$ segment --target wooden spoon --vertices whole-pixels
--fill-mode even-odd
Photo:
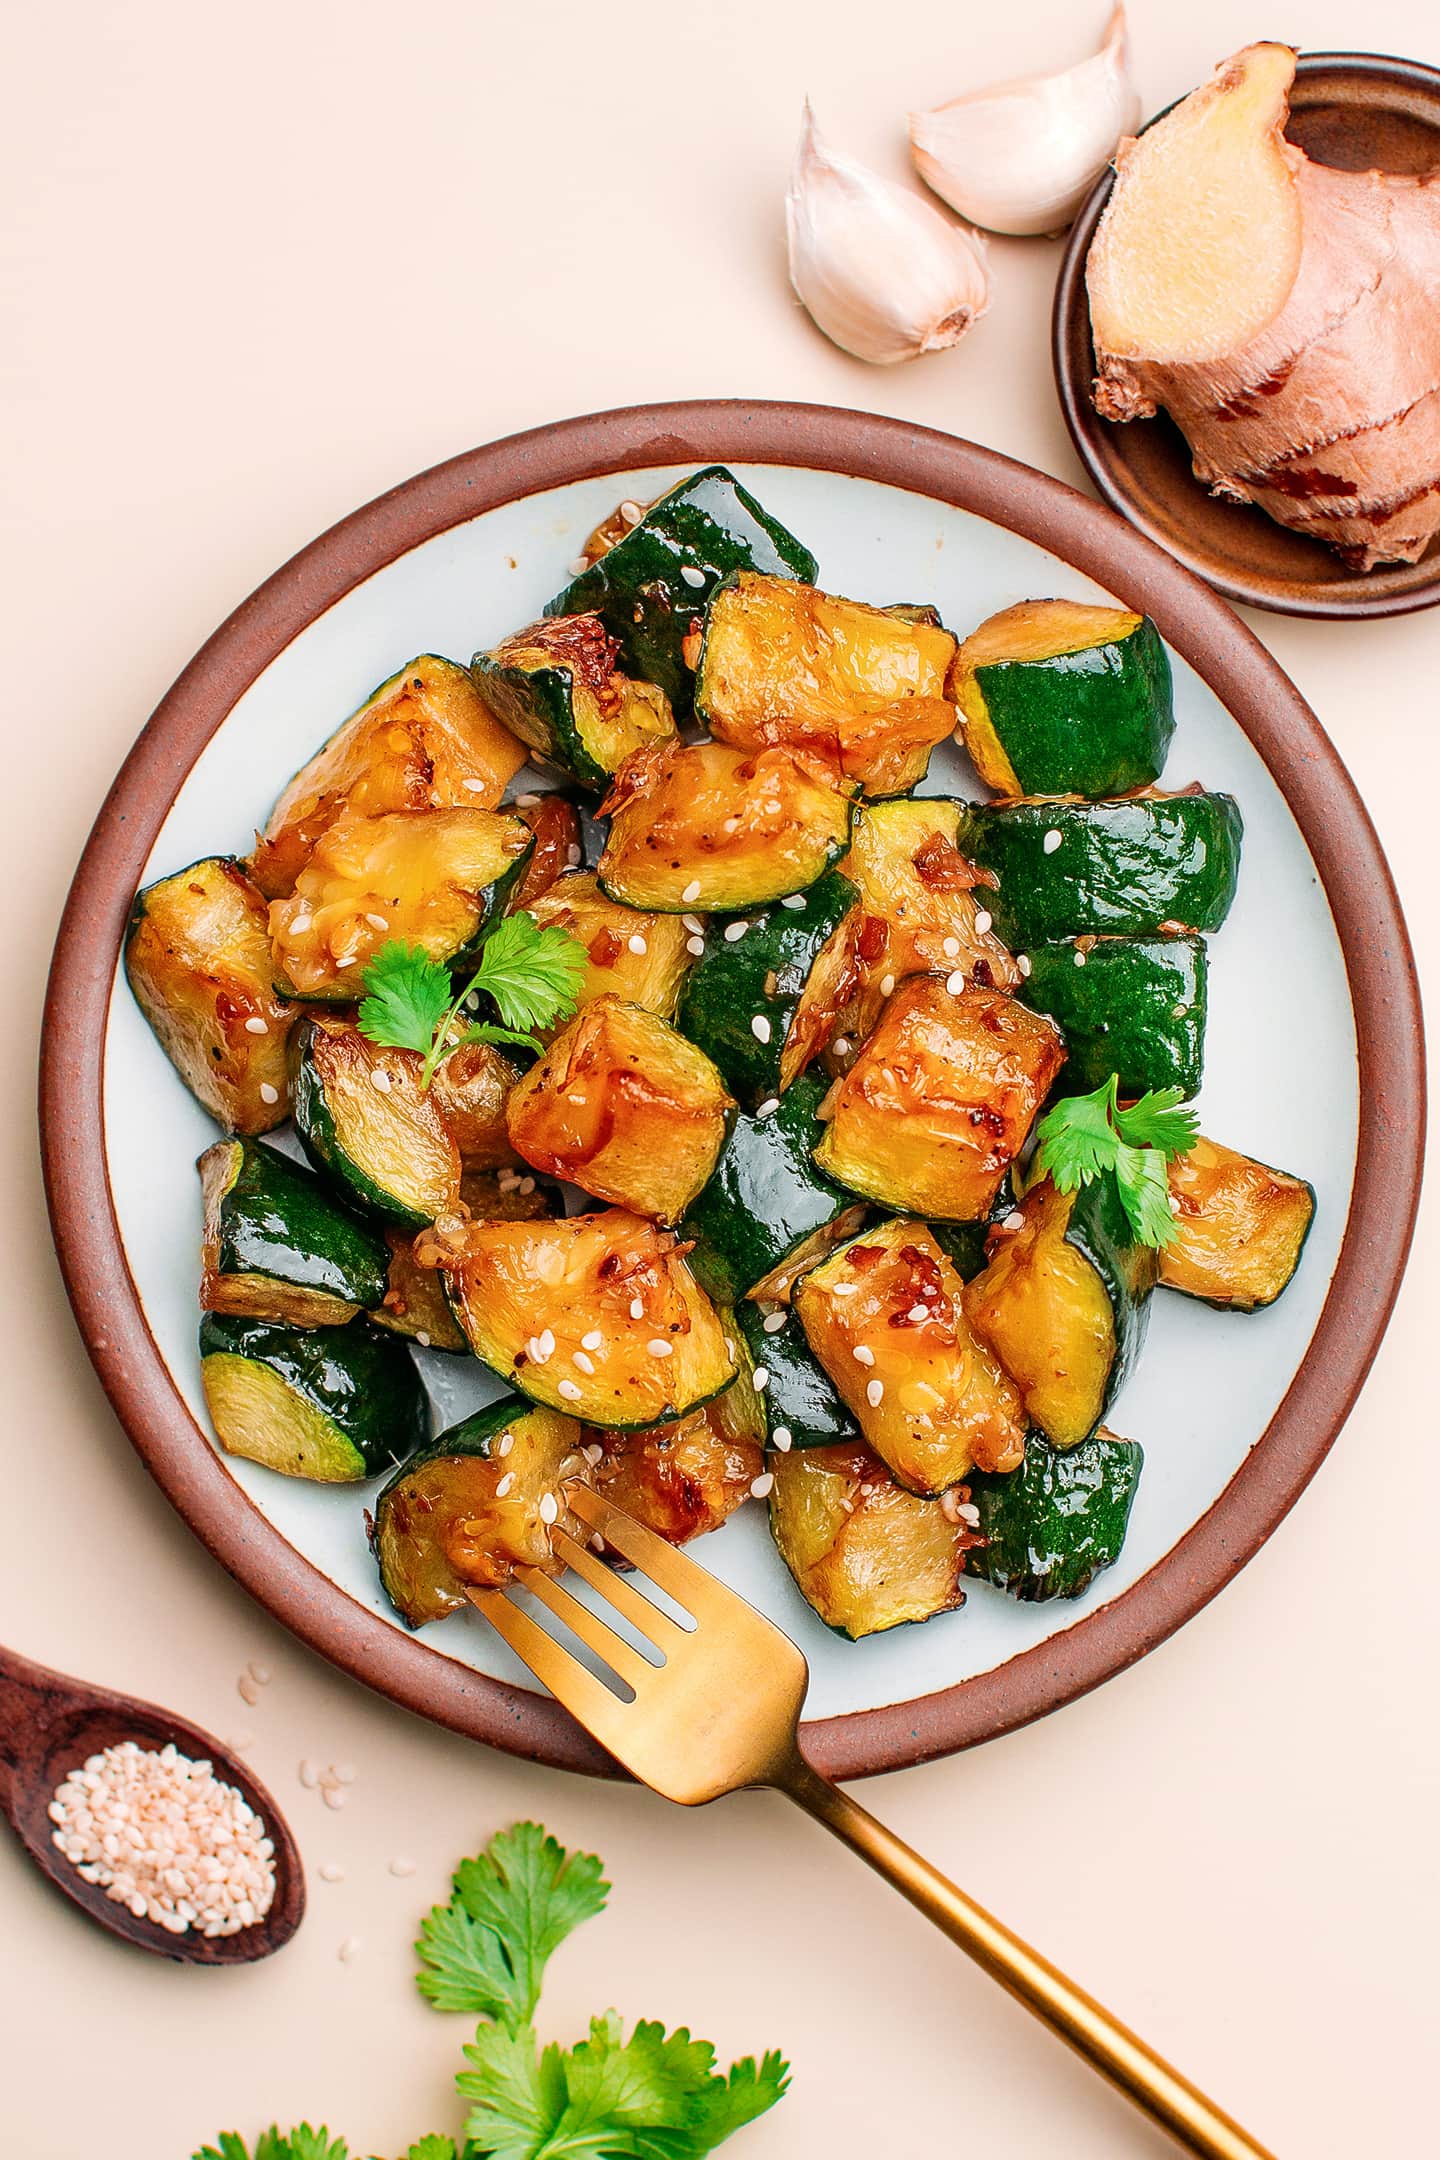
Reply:
[[[262,1959],[287,1943],[302,1919],[307,1895],[298,1850],[273,1798],[236,1757],[208,1733],[152,1705],[55,1673],[0,1646],[0,1805],[36,1866],[54,1885],[108,1931],[145,1950],[177,1961],[228,1966]],[[193,1929],[176,1936],[107,1896],[102,1886],[88,1882],[54,1844],[48,1809],[59,1785],[92,1754],[126,1740],[155,1751],[172,1742],[187,1758],[211,1761],[217,1775],[238,1789],[262,1819],[274,1847],[275,1896],[265,1918],[230,1935],[207,1937]]]

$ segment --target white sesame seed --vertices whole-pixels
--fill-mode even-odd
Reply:
[[[1051,828],[1045,834],[1043,840],[1043,852],[1048,855],[1058,850],[1062,843],[1062,833],[1057,829]]]
[[[779,1108],[779,1099],[775,1097],[765,1098],[758,1106],[754,1114],[757,1120],[765,1119],[772,1115]]]
[[[566,857],[567,868],[572,869],[578,867],[582,860],[582,850],[578,844],[572,842],[567,846]]]
[[[846,1297],[856,1295],[858,1291],[858,1285],[846,1282],[833,1284],[831,1294],[835,1296]]]
[[[925,1304],[917,1303],[910,1308],[906,1317],[913,1324],[919,1324],[928,1320],[931,1316],[929,1307]]]
[[[571,560],[568,566],[569,574],[573,577],[577,577],[583,574],[590,566],[588,556],[582,555]]]
[[[363,1942],[361,1938],[352,1936],[347,1938],[340,1944],[337,1954],[340,1961],[350,1963],[359,1955],[363,1948]]]
[[[643,935],[637,932],[630,935],[627,941],[627,949],[636,956],[645,956],[648,951],[647,941]]]
[[[1023,1228],[1026,1220],[1023,1211],[1017,1209],[1012,1211],[1003,1219],[1002,1228],[1009,1232],[1014,1232]]]
[[[273,1676],[271,1670],[260,1662],[252,1661],[248,1665],[247,1669],[250,1675],[259,1685],[264,1686],[269,1684]]]
[[[358,1772],[355,1766],[348,1762],[342,1762],[331,1766],[330,1775],[336,1783],[343,1785],[353,1785],[357,1780]]]
[[[556,1345],[556,1339],[552,1331],[547,1327],[541,1333],[538,1339],[538,1345],[542,1358],[547,1358],[554,1353]]]
[[[835,1038],[831,1047],[836,1055],[843,1057],[848,1055],[854,1046],[851,1039],[842,1035]]]
[[[740,822],[740,817],[732,815],[722,821],[721,829],[725,834],[730,835],[739,830]]]
[[[413,1876],[416,1872],[416,1863],[407,1857],[397,1856],[389,1862],[389,1872],[391,1876],[400,1879],[406,1879]]]
[[[593,1376],[595,1372],[595,1366],[591,1357],[584,1350],[578,1350],[572,1353],[572,1362],[580,1371],[588,1376]]]
[[[772,1429],[769,1436],[771,1444],[780,1452],[788,1452],[793,1444],[793,1435],[791,1429],[783,1425],[778,1425]]]
[[[256,1682],[247,1672],[238,1677],[237,1691],[248,1706],[254,1707],[259,1702],[259,1688]]]
[[[546,1361],[546,1353],[542,1350],[538,1338],[530,1338],[526,1345],[526,1354],[531,1363],[542,1364]]]
[[[521,808],[532,808],[538,806],[543,799],[541,794],[534,792],[524,792],[516,795],[514,799],[515,806]],[[483,781],[477,785],[484,785]]]
[[[973,1503],[963,1502],[957,1506],[956,1511],[959,1519],[971,1528],[978,1528],[980,1524],[980,1516],[979,1509]]]
[[[303,1759],[299,1765],[298,1774],[301,1785],[307,1789],[313,1789],[318,1785],[320,1774],[319,1767],[311,1760]]]
[[[692,879],[683,890],[681,896],[683,902],[690,903],[698,899],[702,890],[701,880]]]
[[[259,1090],[261,1098],[267,1105],[273,1105],[279,1101],[279,1090],[267,1082],[261,1082]]]
[[[590,1467],[597,1467],[603,1458],[604,1450],[599,1443],[587,1443],[582,1446],[581,1451]]]
[[[774,1487],[775,1479],[773,1472],[766,1472],[759,1475],[752,1481],[749,1489],[752,1496],[758,1499],[766,1498]]]
[[[505,1459],[513,1449],[515,1440],[514,1431],[506,1431],[501,1435],[496,1448],[497,1459]]]
[[[884,1397],[884,1383],[878,1379],[873,1379],[867,1383],[866,1398],[870,1407],[878,1407]]]
[[[687,939],[687,949],[690,954],[696,957],[700,957],[704,955],[706,948],[704,939],[699,935],[693,935]]]
[[[640,522],[644,514],[642,507],[637,502],[626,500],[619,505],[620,514],[626,523],[633,526]]]
[[[516,1474],[512,1471],[507,1471],[498,1482],[495,1491],[495,1498],[504,1500],[514,1487],[516,1480]]]
[[[319,1880],[328,1883],[338,1883],[344,1880],[344,1869],[335,1863],[325,1863],[318,1870]]]
[[[881,980],[879,987],[881,996],[887,998],[892,994],[896,986],[896,977],[892,974],[886,974]]]
[[[1081,967],[1086,964],[1087,956],[1083,948],[1076,947],[1073,955],[1074,963],[1077,967]]]
[[[782,897],[780,904],[787,909],[796,910],[802,910],[806,905],[806,896],[802,893],[795,893]]]
[[[947,976],[945,983],[945,989],[951,996],[958,996],[964,991],[966,979],[963,969],[957,969]]]
[[[686,912],[681,918],[683,926],[693,934],[699,934],[703,929],[703,924],[699,918]]]
[[[578,1385],[567,1377],[559,1380],[557,1391],[562,1398],[568,1401],[578,1401],[581,1397],[582,1391]]]
[[[467,791],[478,794],[486,791],[487,783],[482,779],[472,777],[464,779],[463,786]]]
[[[754,1367],[751,1376],[752,1385],[757,1392],[764,1392],[768,1385],[770,1376],[768,1368],[761,1364]]]
[[[313,927],[313,915],[307,912],[301,912],[294,917],[289,926],[289,935],[293,937],[304,937]]]
[[[681,566],[681,576],[687,585],[696,589],[702,588],[707,581],[705,572],[691,565],[685,564]]]
[[[389,1073],[383,1068],[378,1066],[371,1068],[369,1075],[370,1083],[374,1089],[384,1095],[391,1093],[392,1085]]]
[[[643,1319],[645,1309],[643,1299],[637,1296],[630,1301],[629,1308],[629,1316],[635,1320]]]
[[[546,1525],[552,1525],[557,1521],[559,1513],[559,1503],[554,1492],[547,1492],[541,1496],[539,1504],[539,1516]]]
[[[768,1045],[771,1040],[772,1029],[770,1020],[762,1014],[757,1014],[752,1017],[750,1025],[752,1034],[763,1045]]]
[[[365,918],[369,925],[382,932],[388,932],[390,926],[387,917],[375,912],[367,912]]]
[[[976,933],[983,936],[990,931],[993,925],[993,916],[989,911],[981,909],[976,915],[974,925]]]
[[[266,1035],[269,1031],[268,1022],[262,1017],[254,1016],[244,1021],[245,1031],[258,1036]]]
[[[333,1810],[338,1810],[344,1807],[347,1797],[345,1788],[338,1784],[324,1784],[321,1789],[322,1799],[327,1806]]]
[[[743,920],[728,924],[723,933],[725,941],[731,943],[738,942],[746,933],[750,925],[748,921]]]
[[[954,936],[948,936],[943,940],[942,949],[943,955],[948,958],[955,958],[960,954],[961,950],[960,940]]]
[[[581,1347],[589,1351],[595,1351],[601,1349],[603,1342],[603,1335],[599,1329],[593,1329],[581,1337]]]
[[[872,1367],[875,1362],[875,1356],[873,1351],[868,1345],[860,1344],[852,1347],[852,1356],[855,1361],[866,1367]]]
[[[429,1333],[423,1330],[416,1330],[415,1341],[421,1347],[431,1347],[432,1339]]]
[[[1015,956],[1017,969],[1022,978],[1028,978],[1031,973],[1031,961],[1028,955],[1022,953]]]
[[[786,1326],[789,1315],[787,1310],[781,1308],[767,1315],[762,1323],[763,1331],[768,1334],[776,1334]]]
[[[646,1346],[649,1354],[656,1358],[665,1358],[673,1355],[673,1346],[668,1340],[662,1337],[656,1337],[649,1340]]]

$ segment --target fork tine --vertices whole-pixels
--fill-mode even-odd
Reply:
[[[591,1490],[578,1485],[567,1489],[567,1502],[572,1512],[641,1570],[699,1622],[708,1615],[714,1623],[733,1622],[740,1600],[696,1563]]]
[[[497,1630],[526,1667],[595,1738],[621,1760],[625,1761],[625,1722],[630,1706],[623,1702],[499,1590],[471,1589],[466,1592],[468,1599]]]
[[[624,1682],[637,1693],[647,1677],[653,1676],[658,1668],[616,1633],[610,1626],[555,1581],[533,1567],[517,1568],[517,1579],[526,1590],[540,1601],[565,1627],[599,1657]]]
[[[615,1608],[641,1634],[662,1652],[670,1645],[679,1645],[688,1639],[688,1631],[635,1588],[625,1578],[559,1527],[551,1531],[551,1550]]]

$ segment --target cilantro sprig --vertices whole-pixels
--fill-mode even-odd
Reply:
[[[483,1853],[456,1868],[448,1901],[433,1908],[419,1929],[417,1986],[435,2008],[466,2013],[480,2020],[455,2087],[469,2108],[460,2139],[434,2134],[412,2144],[404,2160],[701,2160],[738,2129],[772,2107],[788,2087],[788,2066],[777,2052],[740,2060],[721,2075],[711,2043],[642,2019],[628,2034],[614,2009],[592,2019],[587,2036],[570,2049],[540,2042],[534,2021],[547,1961],[575,1928],[604,1910],[610,1887],[595,1856],[567,1850],[535,1823],[520,1823],[495,1835]],[[198,2151],[191,2160],[352,2160],[346,2142],[303,2124],[285,2135],[272,2126],[251,2149],[232,2131]]]
[[[361,975],[366,993],[358,1007],[358,1030],[377,1045],[409,1049],[423,1055],[422,1088],[428,1088],[440,1059],[468,1042],[507,1043],[540,1050],[542,1046],[534,1031],[572,1014],[588,960],[581,942],[557,926],[540,926],[524,911],[504,917],[487,937],[477,969],[456,994],[450,971],[421,948],[393,938],[380,947]],[[491,998],[502,1023],[472,1022],[453,1041],[451,1037],[462,1010],[476,994]]]
[[[1184,1103],[1183,1091],[1176,1086],[1154,1091],[1123,1107],[1118,1100],[1118,1077],[1113,1074],[1089,1095],[1062,1099],[1047,1114],[1038,1127],[1037,1171],[1050,1177],[1060,1191],[1070,1193],[1104,1176],[1113,1177],[1122,1207],[1139,1243],[1162,1250],[1177,1234],[1169,1195],[1167,1162],[1193,1148],[1198,1132],[1198,1114]]]

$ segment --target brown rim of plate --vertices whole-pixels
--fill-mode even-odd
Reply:
[[[335,525],[262,585],[211,637],[163,699],[123,765],[88,839],[62,918],[47,992],[41,1048],[40,1127],[47,1192],[59,1261],[86,1348],[127,1434],[174,1506],[229,1573],[308,1644],[377,1691],[459,1732],[556,1767],[617,1775],[617,1766],[550,1698],[488,1678],[364,1609],[292,1547],[246,1496],[186,1407],[151,1335],[127,1264],[107,1176],[102,1093],[107,1012],[130,904],[157,833],[193,763],[243,692],[296,635],[367,577],[432,536],[515,499],[605,473],[723,461],[799,466],[880,482],[961,508],[1034,541],[1156,621],[1161,633],[1211,687],[1261,754],[1306,839],[1335,916],[1357,1024],[1361,1118],[1355,1186],[1339,1261],[1307,1356],[1264,1435],[1215,1504],[1135,1586],[1001,1667],[921,1699],[806,1723],[806,1751],[825,1773],[846,1779],[922,1762],[1007,1732],[1081,1695],[1153,1649],[1216,1594],[1271,1534],[1317,1468],[1343,1424],[1378,1347],[1401,1279],[1419,1196],[1425,1111],[1423,1038],[1418,985],[1403,916],[1382,848],[1346,769],[1304,700],[1249,629],[1203,584],[1123,521],[1064,484],[982,447],[895,419],[812,405],[708,400],[607,411],[519,434],[463,454],[401,485]]]
[[[1099,418],[1090,399],[1095,366],[1084,274],[1089,247],[1113,185],[1113,172],[1104,171],[1071,227],[1057,278],[1052,316],[1052,363],[1061,411],[1075,449],[1098,493],[1131,524],[1230,599],[1271,611],[1309,617],[1346,619],[1404,614],[1440,604],[1440,541],[1419,561],[1350,573],[1324,543],[1280,526],[1258,508],[1213,498],[1192,473],[1188,446],[1168,415],[1118,425]],[[1315,53],[1298,59],[1287,135],[1321,162],[1347,169],[1425,170],[1440,164],[1440,72],[1419,63],[1359,53]]]

